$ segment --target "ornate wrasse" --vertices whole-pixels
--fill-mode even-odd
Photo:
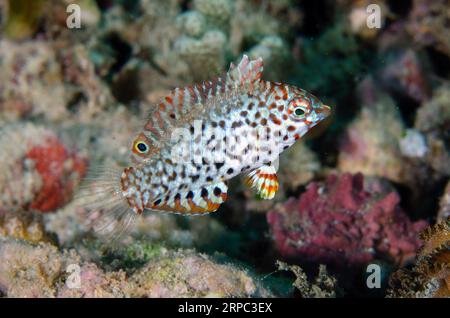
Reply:
[[[160,212],[172,212],[188,215],[209,213],[217,210],[227,197],[226,181],[240,174],[247,174],[247,182],[264,199],[272,199],[278,188],[275,163],[281,152],[292,145],[310,129],[330,114],[330,108],[307,92],[294,86],[262,80],[263,59],[250,60],[245,55],[237,66],[231,64],[229,71],[221,77],[183,88],[176,88],[151,111],[143,129],[132,143],[131,154],[133,165],[116,174],[101,192],[108,202],[108,206],[137,216],[145,210]],[[96,202],[100,207],[104,199],[97,198]]]

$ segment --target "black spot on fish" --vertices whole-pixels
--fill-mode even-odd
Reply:
[[[214,190],[214,194],[215,196],[219,196],[222,192],[220,188],[219,187],[215,187]]]

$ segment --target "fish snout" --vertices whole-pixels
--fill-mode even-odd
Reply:
[[[331,115],[332,111],[331,107],[327,105],[322,105],[322,106],[315,109],[316,114],[320,116],[323,119]]]
[[[331,115],[332,111],[331,107],[327,105],[323,105],[322,112],[325,116],[327,116]]]

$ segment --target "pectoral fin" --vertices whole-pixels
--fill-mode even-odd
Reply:
[[[255,189],[259,196],[263,199],[272,199],[275,195],[279,187],[278,179],[276,173],[275,167],[271,165],[264,165],[257,169],[256,169],[249,173],[246,179],[246,183],[252,188]]]

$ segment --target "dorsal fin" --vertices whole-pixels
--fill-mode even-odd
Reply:
[[[222,106],[225,99],[236,94],[251,93],[255,87],[255,83],[262,77],[263,64],[262,57],[251,61],[245,54],[237,66],[231,63],[229,71],[225,74],[210,81],[206,81],[200,84],[196,84],[182,88],[177,88],[173,90],[166,96],[161,101],[149,114],[148,120],[144,126],[143,132],[139,134],[132,146],[133,155],[133,162],[140,162],[152,157],[159,152],[163,144],[170,139],[172,131],[176,128],[192,122],[197,119],[202,119],[203,114],[215,111],[223,112]],[[149,149],[146,153],[141,153],[135,148],[136,143],[143,141],[147,143]]]
[[[255,60],[249,60],[248,56],[244,55],[237,67],[232,63],[231,63],[229,71],[227,74],[227,82],[233,83],[234,86],[238,89],[246,91],[252,91],[255,83],[262,77],[263,67],[263,61],[261,57]]]

